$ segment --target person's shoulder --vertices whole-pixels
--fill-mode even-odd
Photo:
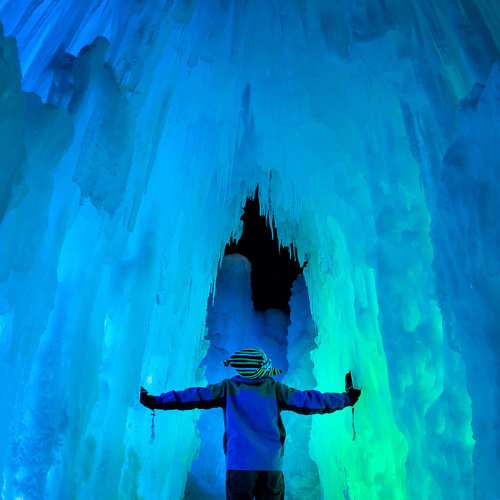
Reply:
[[[230,379],[225,378],[227,379],[223,379],[220,381],[215,383],[209,384],[207,384],[207,387],[225,386],[226,386],[230,380]]]
[[[266,387],[270,389],[271,390],[277,390],[284,385],[280,382],[271,377],[265,377],[267,378],[260,379],[260,384],[262,387]]]

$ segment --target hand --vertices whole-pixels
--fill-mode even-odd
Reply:
[[[350,401],[350,406],[354,406],[354,405],[357,401],[361,393],[361,390],[351,387],[344,393],[349,397]]]
[[[349,371],[345,376],[345,390],[346,392],[353,387],[353,385],[351,371]]]
[[[141,388],[140,399],[140,403],[144,405],[146,407],[152,410],[156,409],[156,397],[154,396],[149,395],[147,391],[142,386]]]

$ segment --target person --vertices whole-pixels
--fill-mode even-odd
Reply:
[[[172,391],[156,396],[149,395],[141,386],[140,402],[149,409],[181,410],[223,408],[225,431],[223,439],[223,446],[226,457],[226,500],[249,500],[253,499],[270,500],[283,500],[285,487],[282,470],[285,436],[285,430],[281,416],[281,411],[292,411],[303,415],[331,413],[355,404],[362,392],[349,384],[345,393],[323,393],[313,390],[301,391],[276,381],[272,377],[283,372],[274,367],[262,349],[256,347],[235,352],[224,364],[236,369],[239,375],[205,387],[195,387],[180,391]]]

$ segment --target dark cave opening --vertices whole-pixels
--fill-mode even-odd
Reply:
[[[243,219],[243,233],[238,242],[232,241],[226,245],[225,255],[237,253],[246,257],[252,265],[251,276],[252,298],[254,305],[254,310],[263,311],[270,308],[278,309],[288,313],[290,309],[288,304],[291,296],[291,288],[294,281],[302,271],[300,264],[293,254],[295,249],[286,247],[281,249],[274,224],[270,227],[266,215],[260,215],[258,189],[253,199],[248,197],[244,210]]]

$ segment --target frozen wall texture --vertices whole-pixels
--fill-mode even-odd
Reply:
[[[197,480],[187,478],[200,444],[196,423],[200,412],[165,412],[155,418],[156,436],[150,445],[151,414],[137,402],[141,383],[154,393],[206,383],[218,345],[215,333],[224,334],[224,350],[240,339],[230,328],[210,333],[206,307],[226,242],[241,234],[241,206],[258,185],[263,212],[273,215],[282,245],[295,244],[301,264],[307,260],[303,283],[296,283],[292,298],[291,329],[282,348],[291,370],[284,380],[299,388],[338,391],[349,368],[363,395],[356,407],[357,438],[353,442],[350,411],[315,417],[289,436],[287,471],[290,498],[317,499],[321,491],[324,499],[492,499],[500,497],[500,369],[500,223],[500,7],[491,0],[338,0],[205,0],[0,0],[0,367],[0,462],[2,499],[181,499]],[[227,325],[245,328],[248,296],[226,312]],[[307,446],[307,461],[298,453]]]

